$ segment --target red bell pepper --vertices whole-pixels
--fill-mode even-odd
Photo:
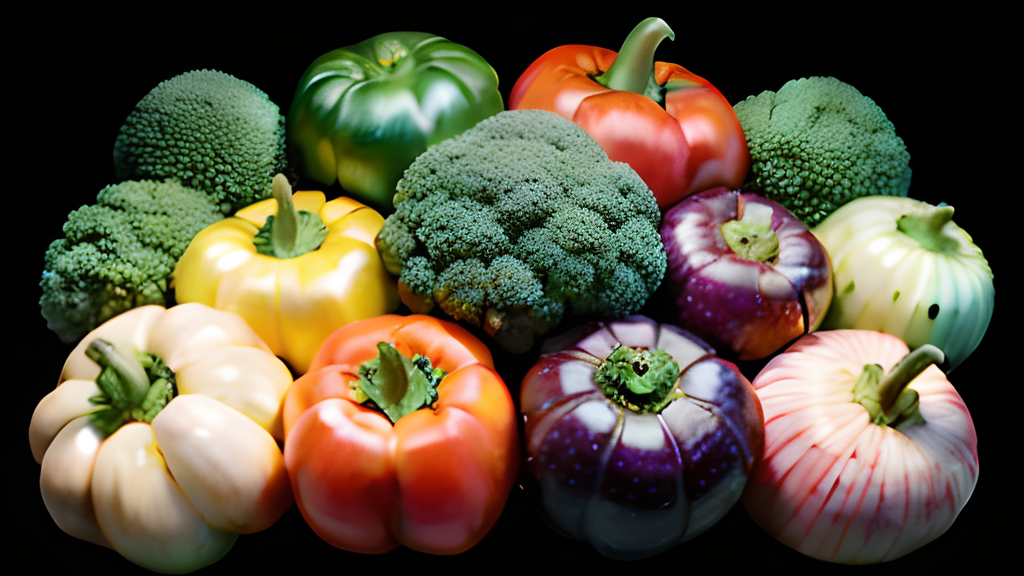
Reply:
[[[612,159],[629,163],[654,192],[660,208],[664,209],[692,193],[718,186],[737,188],[743,183],[750,165],[749,153],[742,128],[729,103],[709,82],[678,65],[653,60],[655,50],[664,38],[674,39],[674,34],[664,21],[658,18],[648,18],[639,24],[626,39],[620,53],[594,46],[569,45],[552,49],[535,61],[517,81],[510,94],[509,109],[540,109],[555,112],[579,125],[599,143]]]
[[[295,382],[284,401],[285,463],[300,511],[316,533],[335,547],[362,553],[384,553],[402,544],[419,551],[437,554],[455,554],[467,550],[481,540],[499,518],[516,476],[519,461],[516,413],[510,393],[494,369],[491,356],[485,345],[460,326],[423,315],[401,316],[387,315],[350,323],[334,333],[317,352],[309,372]]]

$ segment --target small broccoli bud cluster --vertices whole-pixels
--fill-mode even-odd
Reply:
[[[176,264],[194,236],[204,228],[223,217],[217,206],[206,194],[169,180],[165,182],[143,181],[128,181],[101,189],[96,203],[71,212],[63,228],[64,237],[53,241],[46,252],[40,285],[42,289],[41,311],[51,329],[65,342],[75,342],[92,329],[121,312],[147,304],[168,305],[170,278]]]

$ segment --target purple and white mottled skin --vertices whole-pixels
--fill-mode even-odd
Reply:
[[[763,417],[751,385],[733,364],[716,358],[712,349],[694,336],[678,328],[637,316],[620,321],[588,324],[545,343],[544,354],[523,380],[520,401],[526,424],[528,473],[537,481],[542,511],[555,528],[575,539],[589,543],[605,556],[621,559],[646,558],[697,535],[716,523],[738,500],[754,462],[760,457],[763,444]],[[674,393],[679,396],[658,414],[638,414],[607,399],[594,380],[598,368],[619,344],[636,348],[659,349],[671,354],[682,370]]]
[[[917,391],[923,424],[893,428],[872,423],[867,408],[854,401],[853,387],[866,364],[879,364],[887,373],[910,349],[896,336],[867,330],[834,330],[808,335],[771,360],[753,381],[766,418],[764,458],[757,463],[742,500],[752,519],[778,541],[806,555],[825,561],[849,564],[877,563],[898,558],[936,539],[950,527],[976,487],[979,470],[976,432],[966,405],[945,376],[935,365],[927,368],[908,384]]]
[[[691,196],[666,211],[660,232],[668,255],[668,267],[659,293],[667,309],[667,319],[693,332],[720,350],[730,349],[739,360],[752,360],[768,356],[793,339],[818,328],[832,299],[832,270],[827,252],[805,225],[779,204],[756,195],[719,187]],[[779,254],[776,263],[747,261],[735,254],[723,238],[720,225],[741,218],[746,203],[771,208],[771,227],[779,241]]]

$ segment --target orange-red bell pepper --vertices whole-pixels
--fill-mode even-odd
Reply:
[[[298,505],[307,522],[320,537],[336,547],[363,553],[385,553],[401,544],[431,554],[456,554],[473,546],[489,531],[501,513],[515,478],[518,462],[516,412],[509,392],[495,370],[487,347],[459,325],[422,315],[407,316],[386,315],[349,324],[335,332],[316,354],[309,372],[295,382],[284,402],[285,462]],[[414,380],[440,382],[433,397],[427,393],[423,408],[405,405],[381,384],[397,373],[402,376],[397,396],[418,388]],[[401,368],[386,374],[388,362]],[[368,395],[376,405],[363,405]]]
[[[540,109],[555,112],[579,125],[599,143],[613,160],[629,163],[653,191],[662,210],[690,194],[717,186],[737,188],[743,183],[750,165],[750,157],[743,131],[728,101],[707,81],[676,64],[653,61],[654,51],[664,38],[674,38],[672,31],[662,19],[648,18],[635,28],[627,38],[620,53],[598,47],[579,45],[567,45],[550,50],[534,62],[517,81],[510,94],[509,109]]]

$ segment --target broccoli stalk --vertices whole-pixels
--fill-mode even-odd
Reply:
[[[627,164],[610,161],[599,145],[578,126],[551,112],[524,110],[499,113],[457,137],[434,146],[415,160],[397,185],[394,214],[387,219],[376,241],[388,271],[398,276],[401,299],[415,312],[426,312],[437,306],[450,317],[484,328],[508,351],[523,352],[567,315],[585,317],[618,317],[638,311],[661,282],[667,262],[658,229],[660,214],[653,193]]]

